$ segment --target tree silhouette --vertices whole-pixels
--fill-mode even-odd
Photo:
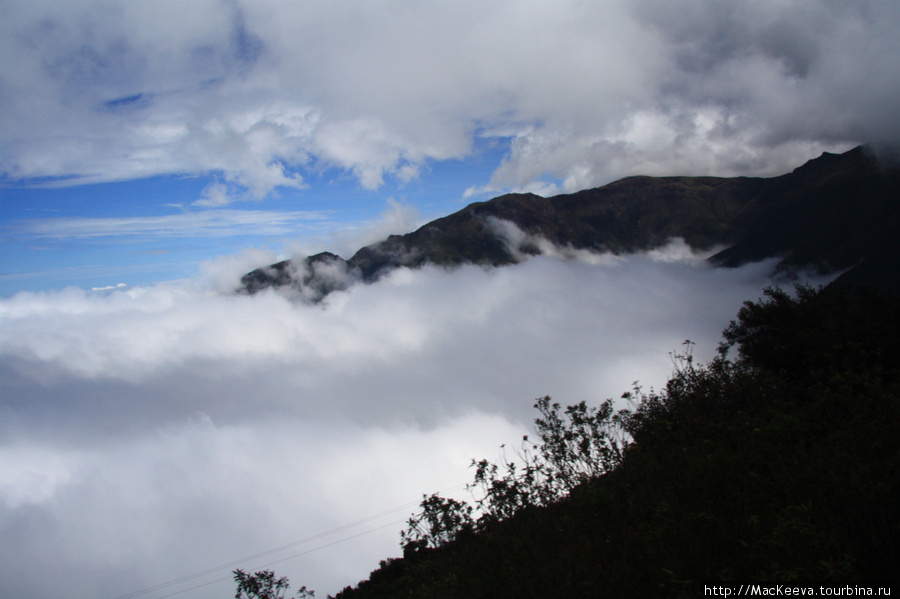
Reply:
[[[254,574],[247,573],[242,570],[238,569],[233,572],[235,581],[237,585],[235,599],[283,599],[289,587],[289,581],[287,577],[275,578],[274,571],[259,571]],[[298,590],[297,599],[314,599],[315,593],[304,586]]]

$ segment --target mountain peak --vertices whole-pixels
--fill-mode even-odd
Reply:
[[[629,177],[598,188],[546,198],[532,194],[508,194],[473,204],[404,235],[395,235],[360,249],[348,261],[328,251],[296,261],[285,261],[252,271],[241,279],[241,292],[254,293],[271,287],[292,289],[303,299],[316,301],[355,282],[373,282],[388,271],[401,267],[415,268],[428,264],[450,267],[468,263],[489,266],[509,265],[541,252],[542,243],[566,248],[621,254],[657,249],[675,238],[682,238],[694,249],[728,246],[710,260],[717,266],[732,266],[777,257],[781,271],[812,267],[825,274],[868,263],[865,280],[900,288],[900,284],[874,280],[871,265],[886,263],[885,255],[896,255],[900,210],[900,178],[896,169],[884,171],[870,147],[861,145],[843,154],[825,153],[782,176],[770,178],[736,177]]]

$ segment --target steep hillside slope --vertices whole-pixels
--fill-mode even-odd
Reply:
[[[510,517],[475,524],[446,519],[455,530],[436,546],[408,545],[404,557],[384,560],[368,579],[337,594],[338,599],[494,597],[703,597],[702,582],[772,582],[807,588],[807,582],[854,583],[892,580],[900,555],[900,435],[900,350],[894,340],[900,332],[899,296],[801,290],[798,299],[773,289],[763,301],[746,304],[725,334],[726,343],[738,348],[702,368],[687,360],[662,393],[637,394],[638,406],[624,422],[633,439],[616,467],[576,487],[566,498],[544,506],[521,505]],[[523,474],[502,480],[500,502],[516,503],[518,490],[547,483],[526,481]],[[565,435],[548,440],[553,447],[565,442]],[[578,451],[564,450],[571,459],[579,459]]]

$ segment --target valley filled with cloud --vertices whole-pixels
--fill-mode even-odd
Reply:
[[[189,596],[224,596],[230,592],[229,567],[270,567],[298,583],[332,593],[364,576],[382,559],[399,553],[398,533],[423,493],[446,491],[464,496],[471,458],[498,458],[501,444],[512,447],[531,430],[533,400],[548,393],[563,404],[617,397],[637,381],[646,387],[662,385],[674,368],[671,355],[687,338],[695,342],[698,358],[711,358],[722,331],[745,299],[757,298],[769,279],[770,262],[733,269],[714,269],[679,244],[650,254],[562,259],[545,255],[505,268],[398,269],[374,285],[354,285],[313,306],[270,291],[251,296],[224,293],[202,278],[143,287],[19,294],[0,301],[0,366],[4,392],[0,453],[0,523],[5,567],[0,585],[17,596],[118,597],[212,569],[207,573],[144,595],[158,597],[213,581]],[[286,545],[286,549],[243,562],[236,561]],[[335,534],[296,543],[359,521]]]
[[[544,254],[505,268],[399,268],[372,285],[354,284],[312,304],[290,293],[235,294],[242,274],[277,261],[327,250],[348,257],[359,248],[503,193],[523,190],[545,196],[596,187],[629,175],[770,177],[787,173],[824,152],[843,152],[862,143],[888,159],[900,140],[900,3],[887,1],[775,0],[735,3],[712,0],[492,1],[159,0],[154,2],[0,0],[0,489],[0,596],[39,598],[233,597],[230,570],[270,568],[325,595],[357,581],[399,550],[399,531],[424,493],[465,494],[471,458],[494,459],[531,430],[534,399],[548,394],[563,405],[618,397],[637,381],[646,387],[663,385],[674,368],[672,355],[690,338],[699,360],[709,359],[743,301],[759,298],[775,262],[717,270],[677,241],[665,249],[625,257],[536,245]],[[511,238],[521,233],[500,223],[497,230]]]

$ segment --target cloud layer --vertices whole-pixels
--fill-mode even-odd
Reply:
[[[365,188],[378,188],[388,176],[401,181],[416,177],[430,162],[468,156],[483,138],[509,143],[507,156],[483,189],[558,189],[569,191],[601,184],[625,174],[777,174],[826,149],[839,150],[860,142],[896,143],[900,124],[894,100],[900,91],[899,7],[877,0],[846,3],[799,0],[732,5],[706,0],[607,0],[603,2],[402,2],[398,0],[358,3],[215,0],[114,4],[103,1],[32,3],[6,1],[0,32],[0,170],[7,178],[64,178],[62,183],[135,178],[164,173],[221,173],[199,200],[203,206],[221,206],[237,198],[261,198],[277,186],[304,187],[309,173],[334,166],[353,174]]]
[[[223,295],[197,281],[91,292],[74,289],[51,293],[23,293],[0,301],[0,378],[3,382],[0,427],[0,557],[5,564],[0,584],[11,596],[115,597],[211,570],[145,595],[158,597],[208,583],[190,596],[221,596],[229,591],[228,569],[270,566],[298,583],[332,593],[366,575],[380,558],[398,554],[397,533],[422,493],[450,490],[459,496],[471,458],[498,458],[500,443],[513,444],[530,429],[533,399],[548,393],[563,404],[617,397],[636,380],[658,387],[673,370],[670,355],[687,337],[697,342],[700,357],[711,356],[721,331],[745,299],[758,297],[770,265],[761,264],[733,270],[711,269],[679,245],[669,251],[612,260],[539,257],[509,268],[399,269],[375,285],[357,285],[315,306],[297,303],[270,291],[253,297]],[[238,561],[283,546],[255,559]]]

